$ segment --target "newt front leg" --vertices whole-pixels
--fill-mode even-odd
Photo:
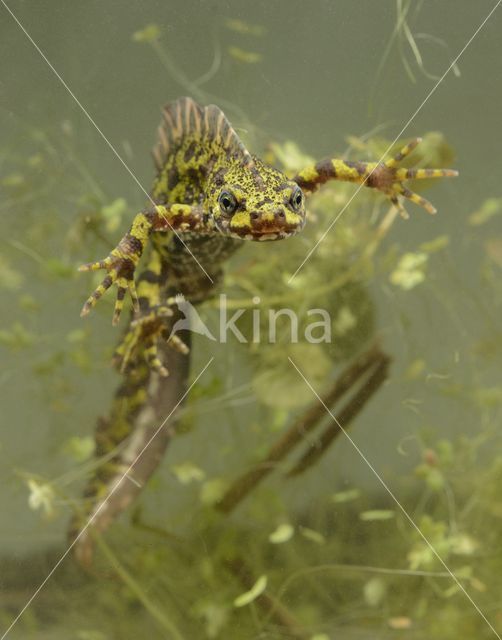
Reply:
[[[421,138],[416,138],[400,150],[398,154],[386,162],[364,162],[327,158],[299,172],[293,179],[305,192],[313,192],[321,185],[331,179],[353,182],[377,189],[385,194],[398,209],[402,217],[408,217],[399,197],[405,198],[425,208],[429,213],[433,214],[437,212],[432,204],[424,198],[413,192],[403,185],[404,181],[410,179],[421,179],[458,176],[458,172],[451,169],[408,168],[399,167],[400,162],[421,142]]]
[[[108,273],[101,283],[86,301],[81,312],[81,316],[87,315],[113,283],[117,284],[118,288],[112,324],[117,325],[122,309],[126,291],[130,293],[135,310],[138,310],[138,299],[134,282],[134,275],[136,267],[146,246],[151,233],[155,231],[164,231],[171,230],[175,232],[196,231],[210,231],[202,207],[183,204],[160,205],[144,210],[136,215],[130,229],[105,259],[95,262],[82,265],[79,271],[92,271],[104,268]]]

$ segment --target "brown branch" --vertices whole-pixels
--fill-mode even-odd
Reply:
[[[380,360],[360,389],[348,403],[344,407],[332,422],[322,433],[315,443],[304,454],[288,473],[288,477],[296,476],[304,472],[315,463],[327,450],[337,436],[342,432],[341,425],[344,431],[350,423],[362,409],[372,396],[380,387],[387,378],[390,359],[387,355],[381,354]]]
[[[236,479],[216,506],[219,511],[229,513],[270,473],[276,468],[277,464],[304,439],[306,435],[314,429],[326,412],[324,406],[316,401],[303,415],[299,417],[287,431],[273,444],[264,460]],[[374,345],[357,357],[354,362],[344,369],[331,388],[322,398],[326,406],[330,407],[351,388],[353,384],[377,362],[381,361],[384,356],[378,345]]]

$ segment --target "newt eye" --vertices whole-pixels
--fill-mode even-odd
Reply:
[[[297,186],[293,191],[290,200],[290,205],[294,211],[298,212],[301,208],[303,203],[303,193],[300,187]]]
[[[227,191],[222,191],[218,199],[221,211],[227,215],[232,215],[235,211],[237,207],[237,201],[234,195]]]

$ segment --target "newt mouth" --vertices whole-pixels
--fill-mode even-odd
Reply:
[[[286,230],[282,229],[271,230],[256,232],[240,229],[238,231],[232,230],[227,235],[240,240],[253,241],[271,241],[283,239],[290,237],[298,232],[299,229]]]
[[[298,226],[283,227],[275,226],[277,227],[272,227],[256,229],[251,229],[234,231],[233,235],[243,239],[257,241],[270,241],[282,239],[290,237],[298,233],[302,228]]]
[[[286,238],[293,233],[288,233],[283,230],[278,230],[276,231],[268,231],[253,235],[253,240],[258,241],[268,241]]]
[[[230,225],[230,230],[232,234],[242,238],[260,241],[280,239],[292,236],[301,231],[304,225],[304,222],[297,224],[288,224],[273,222],[262,222],[260,223],[245,227],[240,227],[232,228]]]
[[[264,221],[262,220],[250,225],[232,225],[231,221],[218,221],[216,224],[217,228],[224,234],[239,239],[257,241],[271,241],[286,238],[294,235],[301,231],[305,223],[305,219],[296,224],[288,224],[275,221]]]

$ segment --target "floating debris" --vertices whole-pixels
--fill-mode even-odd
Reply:
[[[238,608],[245,606],[251,603],[255,600],[265,591],[267,584],[268,580],[266,575],[261,575],[249,591],[245,592],[239,596],[234,600],[234,606]]]
[[[254,52],[244,50],[238,47],[233,46],[228,48],[228,52],[231,57],[240,62],[247,64],[253,64],[257,63],[261,61],[263,57],[261,54]]]
[[[264,36],[266,32],[266,28],[262,25],[252,24],[246,22],[238,19],[227,18],[224,22],[224,26],[228,29],[236,33],[258,37]]]

